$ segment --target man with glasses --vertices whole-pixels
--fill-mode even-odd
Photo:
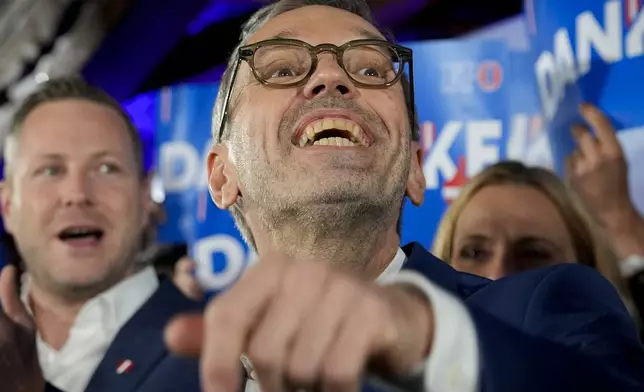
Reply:
[[[494,282],[455,271],[415,243],[400,249],[398,228],[404,196],[418,206],[423,200],[425,185],[413,105],[411,50],[391,43],[372,25],[365,2],[283,0],[259,10],[245,26],[240,47],[234,52],[222,82],[213,117],[214,143],[207,163],[211,196],[218,207],[230,210],[247,242],[257,251],[260,259],[232,288],[212,301],[204,316],[187,316],[174,321],[165,332],[170,349],[184,355],[200,355],[202,384],[205,391],[235,391],[240,387],[238,373],[243,363],[248,369],[247,391],[355,391],[363,381],[389,390],[430,391],[520,391],[639,390],[644,384],[644,354],[631,321],[612,286],[594,272],[577,265],[564,265],[528,272]]]
[[[635,330],[614,289],[596,273],[575,264],[525,272],[496,282],[456,272],[414,243],[400,250],[397,228],[404,195],[420,205],[425,187],[410,89],[405,87],[403,71],[411,61],[411,52],[386,40],[371,24],[365,4],[357,2],[291,1],[278,2],[259,11],[246,26],[240,48],[235,51],[223,80],[214,115],[215,140],[208,162],[210,192],[218,207],[231,210],[250,245],[256,249],[261,260],[227,292],[211,302],[204,318],[190,315],[174,322],[165,332],[170,348],[182,354],[201,355],[202,384],[205,391],[235,391],[239,386],[240,356],[250,371],[246,391],[356,391],[364,378],[372,387],[378,380],[390,388],[414,391],[522,391],[639,390],[643,384],[643,353]]]

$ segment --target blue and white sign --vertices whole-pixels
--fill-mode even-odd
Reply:
[[[541,106],[550,137],[555,169],[563,174],[565,157],[575,148],[570,132],[571,124],[581,121],[578,111],[579,102],[588,102],[597,105],[609,116],[617,130],[631,167],[638,167],[644,164],[644,111],[642,105],[644,97],[644,15],[641,0],[526,0],[525,11],[533,48],[538,54],[533,68],[537,82]],[[644,176],[639,174],[637,170],[631,170],[631,192],[641,211],[644,211]]]
[[[552,168],[553,161],[549,137],[544,127],[535,79],[532,73],[532,68],[535,61],[535,53],[528,50],[512,50],[509,54],[509,69],[507,78],[508,98],[505,104],[508,111],[507,124],[508,137],[507,142],[507,159],[518,160],[530,165]]]
[[[467,180],[487,166],[505,158],[507,151],[507,107],[509,56],[505,42],[498,40],[466,40],[426,42],[406,44],[414,50],[415,97],[421,129],[421,141],[425,158],[423,170],[427,181],[427,187],[424,205],[418,208],[407,205],[403,215],[403,242],[417,241],[428,247],[432,242],[435,230],[447,205],[458,193]]]
[[[210,199],[207,182],[206,161],[211,145],[211,111],[219,86],[215,84],[183,85],[165,89],[160,92],[158,102],[159,106],[157,134],[158,156],[157,169],[165,191],[165,206],[169,220],[161,229],[161,237],[182,239],[188,244],[192,257],[198,262],[197,277],[203,287],[212,292],[220,291],[236,281],[253,255],[248,250],[235,226],[232,218],[228,212],[219,210]]]

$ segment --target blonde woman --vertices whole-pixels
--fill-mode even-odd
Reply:
[[[596,232],[595,226],[575,196],[555,174],[545,169],[526,166],[520,162],[506,161],[488,167],[470,181],[448,208],[439,225],[433,247],[434,254],[458,270],[494,279],[525,270],[561,263],[572,262],[584,264],[596,269],[617,287],[622,288],[615,258]]]

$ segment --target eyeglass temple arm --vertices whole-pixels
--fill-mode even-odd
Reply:
[[[215,142],[219,141],[223,135],[224,130],[228,115],[229,107],[229,102],[239,69],[240,64],[243,58],[239,57],[237,61],[232,75],[230,81],[223,104],[223,112],[219,127],[218,133]]]
[[[416,122],[417,120],[415,103],[414,84],[413,73],[414,75],[413,66],[413,58],[411,53],[408,60],[409,72],[409,78],[410,110],[411,116],[410,121],[410,125],[412,128],[416,126]]]

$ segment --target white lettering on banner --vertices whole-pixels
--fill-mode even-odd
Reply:
[[[441,92],[448,95],[455,94],[469,94],[474,93],[476,84],[483,92],[493,92],[499,89],[502,83],[503,77],[503,71],[499,61],[489,60],[483,61],[479,63],[471,60],[460,60],[458,61],[447,61],[440,64],[441,68]]]
[[[510,160],[515,160],[524,161],[526,156],[526,152],[531,149],[534,142],[544,132],[542,116],[536,114],[516,113],[512,117],[509,129],[508,140],[506,146],[506,158]]]
[[[441,92],[444,94],[471,94],[474,90],[475,63],[472,61],[451,61],[441,63],[441,73],[442,77]]]
[[[550,141],[546,132],[543,132],[533,141],[529,144],[521,161],[528,165],[541,166],[552,170],[554,167],[554,160],[552,154],[552,150],[550,145]]]
[[[437,135],[423,135],[427,156],[423,167],[423,171],[426,178],[427,189],[439,189],[441,175],[445,182],[452,180],[457,175],[458,169],[449,152],[455,141],[463,128],[465,132],[465,143],[464,154],[466,158],[466,175],[469,179],[488,165],[497,162],[500,158],[500,149],[499,142],[502,136],[502,122],[498,120],[480,120],[467,122],[457,121],[450,121],[445,124],[441,132]],[[423,132],[433,132],[433,127],[430,122],[422,126]]]
[[[623,30],[624,23],[621,0],[611,0],[604,3],[604,22],[603,27],[589,10],[579,14],[575,20],[575,46],[573,47],[570,37],[570,33],[564,28],[557,29],[553,38],[553,52],[545,51],[541,53],[535,64],[535,70],[544,116],[549,120],[554,117],[558,109],[559,104],[564,98],[566,85],[574,83],[592,69],[591,58],[593,50],[597,53],[598,57],[606,63],[614,63],[627,58],[635,58],[644,55],[644,12],[640,12],[624,35]]]
[[[233,283],[240,277],[246,266],[248,261],[254,261],[253,252],[249,252],[248,260],[246,260],[246,253],[242,244],[237,238],[224,234],[217,234],[198,240],[193,246],[195,259],[198,265],[196,275],[197,279],[205,290],[212,291],[216,291],[224,289]],[[221,271],[215,271],[213,263],[214,255],[219,253],[225,258],[225,265]]]
[[[170,193],[179,192],[191,189],[204,189],[207,185],[206,160],[211,146],[207,142],[202,156],[193,145],[184,141],[175,141],[162,144],[160,150],[159,169],[159,173],[166,193]],[[178,172],[176,168],[182,168]]]
[[[529,116],[523,112],[513,115],[510,129],[510,133],[507,144],[506,153],[507,158],[511,160],[519,160],[524,157],[524,155],[528,142],[528,130]]]

